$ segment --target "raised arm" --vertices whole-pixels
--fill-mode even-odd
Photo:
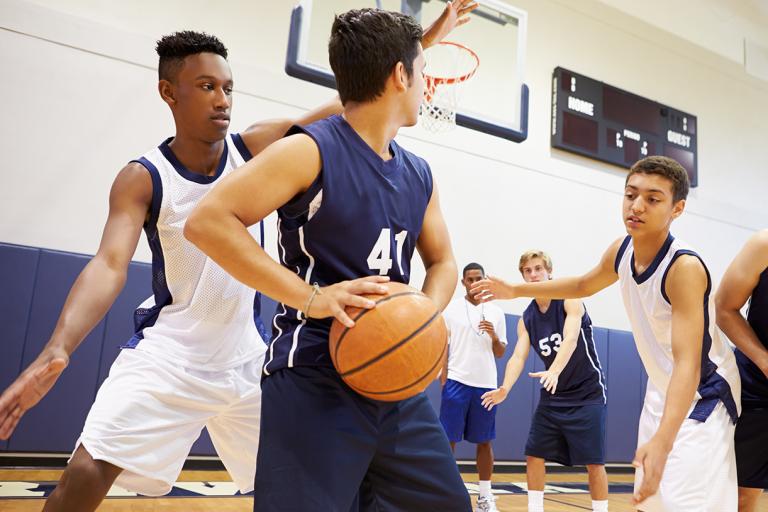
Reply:
[[[740,311],[746,303],[757,285],[761,274],[768,268],[768,230],[764,230],[752,236],[735,258],[726,271],[716,295],[716,310],[717,324],[734,344],[752,361],[756,364],[764,374],[768,377],[768,352]]]
[[[518,321],[517,330],[518,337],[513,354],[507,362],[503,383],[498,389],[484,393],[481,398],[483,407],[489,410],[504,401],[512,387],[518,379],[523,369],[530,350],[530,339],[522,318]]]
[[[283,139],[266,148],[262,153],[245,164],[238,172],[230,174],[200,202],[185,224],[184,235],[234,277],[249,286],[275,299],[312,317],[319,318],[334,316],[349,327],[355,325],[343,309],[348,305],[364,308],[373,308],[374,302],[357,295],[367,293],[385,293],[383,287],[378,284],[387,280],[384,276],[369,277],[325,287],[319,293],[313,292],[313,287],[295,274],[272,259],[249,233],[247,229],[296,196],[305,192],[319,174],[321,165],[319,149],[313,140],[305,134],[297,134]],[[311,311],[304,311],[312,298]]]
[[[556,392],[559,376],[565,368],[577,346],[578,341],[581,328],[581,323],[584,313],[584,307],[582,302],[577,299],[569,299],[564,301],[564,308],[566,315],[563,336],[564,339],[550,368],[544,371],[538,372],[530,372],[529,376],[540,379],[540,382],[545,389],[552,394]]]
[[[664,409],[658,429],[652,438],[644,445],[639,447],[632,463],[637,467],[642,467],[644,471],[643,480],[632,501],[637,504],[656,493],[667,459],[679,430],[693,402],[700,377],[702,342],[704,331],[704,301],[708,280],[705,268],[698,258],[686,255],[677,259],[670,268],[666,283],[666,292],[672,307],[672,341],[673,369],[667,389]]]
[[[126,280],[128,266],[133,255],[151,202],[152,186],[150,175],[140,164],[132,163],[121,170],[113,183],[109,200],[109,213],[97,253],[81,272],[70,291],[50,339],[37,357],[0,396],[0,439],[8,439],[24,413],[39,402],[52,387],[69,362],[69,358],[83,340],[105,315],[122,289]]]
[[[623,238],[613,243],[603,255],[599,264],[587,273],[581,276],[560,278],[542,282],[511,284],[498,277],[490,276],[474,284],[470,291],[476,299],[486,302],[493,300],[526,297],[546,299],[568,299],[588,297],[609,286],[619,280],[614,266],[617,254]]]
[[[424,293],[433,299],[441,310],[445,308],[452,296],[456,286],[458,272],[451,246],[450,237],[440,207],[437,186],[434,184],[431,198],[427,207],[417,245],[417,249],[425,266],[426,274],[422,289]]]

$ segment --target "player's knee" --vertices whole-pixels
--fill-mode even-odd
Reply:
[[[605,466],[602,464],[589,464],[586,466],[589,473],[600,473],[605,472]]]
[[[102,470],[98,462],[85,453],[83,456],[74,457],[67,466],[58,485],[64,491],[79,492],[83,490],[89,490],[102,488],[109,483],[104,481],[107,477]]]

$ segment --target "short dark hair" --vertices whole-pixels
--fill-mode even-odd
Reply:
[[[336,16],[332,27],[329,45],[329,60],[336,79],[337,90],[343,105],[348,101],[365,102],[374,100],[383,93],[388,77],[397,63],[402,62],[409,78],[413,76],[413,62],[418,52],[418,44],[421,40],[423,31],[418,22],[412,17],[401,13],[369,8],[351,10]]]
[[[638,173],[643,174],[663,176],[671,181],[673,194],[673,203],[687,198],[690,186],[688,174],[684,167],[673,159],[662,156],[650,156],[637,161],[631,168],[625,182],[625,187],[631,176]]]
[[[466,273],[471,270],[480,270],[484,277],[485,273],[484,269],[480,264],[475,262],[471,262],[465,266],[462,273],[462,277],[466,276]]]
[[[158,73],[160,80],[174,80],[183,66],[184,58],[188,56],[206,52],[217,54],[227,59],[228,53],[227,49],[217,37],[203,32],[185,30],[166,35],[156,42],[156,51],[159,57]]]

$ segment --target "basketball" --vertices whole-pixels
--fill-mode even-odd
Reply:
[[[329,345],[331,357],[335,367],[345,383],[358,393],[368,398],[383,401],[399,401],[413,396],[424,390],[438,374],[444,354],[447,349],[447,330],[440,311],[431,299],[418,290],[399,282],[387,282],[387,295],[372,295],[367,297],[376,301],[376,307],[370,310],[348,307],[346,312],[355,322],[354,328],[348,328],[334,319],[330,332]]]

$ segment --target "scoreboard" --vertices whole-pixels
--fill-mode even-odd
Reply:
[[[662,155],[675,159],[687,170],[692,188],[697,186],[697,118],[692,115],[559,67],[553,72],[551,146],[560,149],[628,168],[638,160],[650,155]]]

